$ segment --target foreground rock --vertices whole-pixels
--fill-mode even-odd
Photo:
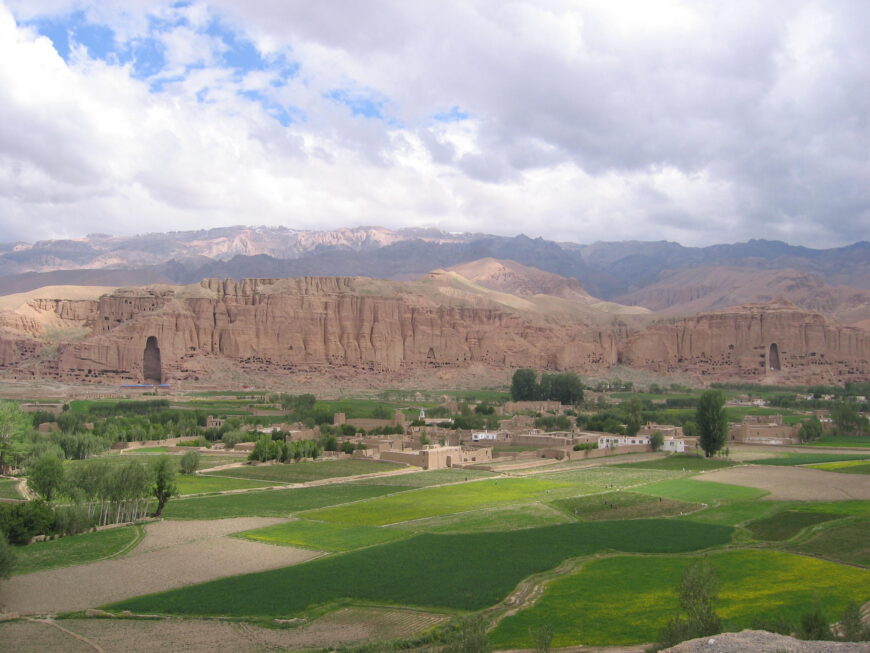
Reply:
[[[690,640],[668,649],[663,653],[828,653],[865,653],[870,651],[870,643],[865,642],[857,643],[802,641],[791,637],[764,631],[745,630],[739,633],[727,633],[709,637]]]

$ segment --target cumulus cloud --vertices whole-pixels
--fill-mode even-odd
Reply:
[[[859,0],[823,4],[809,0],[693,2],[686,0],[552,0],[331,3],[290,3],[267,0],[153,3],[142,0],[9,0],[0,12],[0,240],[33,239],[95,231],[126,233],[237,224],[282,224],[297,228],[329,228],[359,224],[432,225],[451,230],[537,235],[562,240],[672,239],[695,245],[765,236],[818,247],[865,239],[870,225],[870,163],[869,6]],[[111,33],[111,44],[96,47],[90,27]]]

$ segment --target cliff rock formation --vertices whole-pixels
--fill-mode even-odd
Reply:
[[[621,364],[661,372],[690,372],[709,379],[775,377],[782,381],[865,378],[870,374],[870,333],[836,325],[820,315],[787,304],[749,305],[683,319],[656,321],[613,304],[599,311],[594,304],[549,296],[530,298],[482,290],[478,285],[434,274],[428,278],[408,283],[349,277],[303,277],[288,279],[205,280],[194,286],[116,289],[95,299],[31,299],[14,311],[0,312],[0,369],[5,375],[20,378],[49,377],[72,381],[204,380],[215,361],[228,362],[248,372],[277,376],[303,370],[326,373],[342,367],[387,374],[410,368],[480,365],[501,368],[528,367],[596,372]]]

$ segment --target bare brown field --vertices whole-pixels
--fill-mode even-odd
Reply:
[[[218,621],[165,619],[157,620],[103,619],[65,619],[50,623],[42,621],[23,621],[0,624],[0,640],[11,645],[8,650],[20,653],[41,653],[45,651],[69,651],[73,653],[98,650],[108,653],[156,653],[166,651],[248,653],[289,649],[321,648],[344,645],[376,639],[380,640],[408,637],[446,620],[446,615],[410,610],[367,607],[351,607],[338,610],[301,627],[290,629],[270,629],[247,624],[236,624]]]
[[[746,465],[709,472],[693,478],[699,480],[746,486],[770,491],[762,500],[833,501],[855,499],[870,500],[870,477],[856,474],[840,474],[814,469],[789,466],[764,466]]]
[[[127,556],[71,567],[49,570],[15,577],[0,585],[0,606],[7,611],[23,614],[50,614],[88,609],[133,596],[157,592],[226,576],[250,573],[296,564],[320,555],[319,552],[288,547],[281,547],[228,537],[226,534],[283,521],[274,519],[241,518],[200,522],[157,522],[146,527],[146,536],[140,546]]]

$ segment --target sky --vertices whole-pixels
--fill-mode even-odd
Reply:
[[[0,243],[83,236],[89,233],[129,234],[237,225],[281,225],[302,230],[360,226],[427,227],[588,243],[600,240],[672,240],[695,246],[765,237],[813,247],[837,246],[869,238],[870,224],[870,4],[864,0],[413,0],[230,0],[163,2],[155,0],[0,0]]]

